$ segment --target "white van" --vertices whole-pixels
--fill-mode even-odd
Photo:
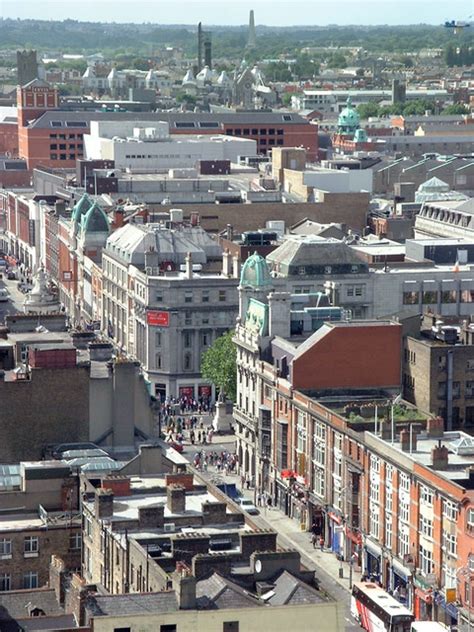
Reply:
[[[0,288],[0,302],[7,302],[9,299],[9,293],[7,289],[5,288]]]

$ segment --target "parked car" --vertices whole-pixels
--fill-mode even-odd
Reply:
[[[17,276],[16,277],[16,272],[13,270],[9,270],[7,273],[7,279],[10,280],[16,280]]]
[[[8,290],[5,288],[0,288],[0,302],[7,302],[9,299],[10,298]]]
[[[250,499],[244,498],[243,497],[236,501],[238,503],[244,511],[251,515],[257,515],[260,513],[259,512],[257,508]]]

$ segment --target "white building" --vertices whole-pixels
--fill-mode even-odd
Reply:
[[[116,168],[144,171],[152,171],[194,167],[201,160],[227,160],[238,163],[240,157],[255,156],[257,152],[256,140],[220,135],[190,135],[186,134],[170,136],[168,122],[104,121],[92,121],[90,134],[84,135],[85,154],[88,159],[114,160]]]

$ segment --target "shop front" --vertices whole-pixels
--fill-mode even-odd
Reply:
[[[433,585],[424,577],[416,574],[413,579],[414,587],[414,595],[413,610],[416,620],[425,621],[431,621],[433,618]]]
[[[179,399],[182,400],[192,401],[194,398],[194,386],[192,385],[182,385],[184,386],[179,386]]]
[[[455,626],[458,622],[459,610],[456,604],[456,589],[454,588],[443,591],[436,592],[434,598],[435,615],[436,620],[441,622],[448,626]]]
[[[363,564],[364,574],[374,581],[381,582],[381,572],[382,550],[379,546],[367,538],[365,542]]]
[[[308,512],[307,491],[305,487],[304,481],[305,480],[298,476],[291,486],[290,503],[290,517],[297,521],[301,526],[302,530],[307,528]]]
[[[410,568],[406,566],[401,562],[392,557],[389,567],[388,581],[385,585],[386,589],[391,591],[398,600],[409,608],[411,608],[411,597],[410,593],[412,573]]]
[[[317,535],[325,539],[325,525],[324,508],[320,501],[313,493],[309,492],[308,495],[308,505],[309,523],[311,528],[314,523]]]
[[[329,508],[328,513],[329,541],[329,545],[332,551],[337,555],[343,557],[344,553],[344,535],[343,516],[338,510]]]
[[[290,515],[290,508],[291,502],[290,498],[291,494],[291,487],[296,477],[295,473],[291,470],[281,470],[280,477],[275,480],[275,506],[282,511],[286,515]]]
[[[359,530],[350,527],[346,525],[344,530],[345,538],[344,560],[351,560],[357,570],[361,567],[362,559],[361,561],[362,543],[362,536]]]

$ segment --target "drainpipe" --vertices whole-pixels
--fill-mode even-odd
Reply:
[[[448,431],[452,431],[453,421],[453,360],[454,362],[453,349],[448,350],[447,357],[447,378],[446,401],[446,427]]]

